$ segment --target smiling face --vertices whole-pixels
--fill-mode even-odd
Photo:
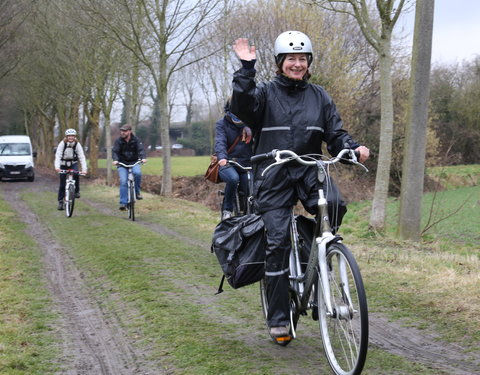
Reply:
[[[294,79],[301,80],[307,72],[308,68],[308,60],[307,55],[302,53],[296,54],[287,54],[283,63],[282,68],[283,73],[290,78]]]

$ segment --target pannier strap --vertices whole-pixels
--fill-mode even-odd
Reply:
[[[220,284],[218,288],[218,291],[214,294],[217,295],[223,292],[223,286],[225,278],[225,276],[223,273]]]

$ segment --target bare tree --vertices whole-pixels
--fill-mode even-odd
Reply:
[[[375,2],[366,0],[313,0],[313,3],[325,9],[350,15],[356,19],[364,36],[373,48],[377,51],[379,59],[380,79],[381,119],[380,141],[375,188],[370,221],[370,226],[376,230],[383,230],[385,226],[386,212],[392,152],[393,128],[394,118],[392,84],[392,35],[394,27],[405,5],[410,0],[376,0]]]
[[[28,50],[21,44],[17,42],[19,35],[25,32],[23,26],[27,18],[35,11],[35,6],[36,0],[2,0],[0,3],[0,80],[6,76],[15,69],[20,62],[23,53]]]
[[[434,6],[434,0],[417,0],[416,9],[412,61],[409,110],[405,141],[399,217],[398,234],[402,239],[419,240],[421,233],[421,211],[424,179],[426,134],[428,118],[428,111],[429,89],[431,58]]]
[[[172,74],[195,61],[183,59],[196,48],[201,48],[197,36],[203,29],[217,18],[222,0],[197,0],[190,2],[179,0],[165,0],[161,1],[145,0],[132,1],[128,0],[103,1],[91,0],[84,0],[85,4],[89,4],[89,9],[109,30],[121,44],[132,52],[136,58],[149,70],[155,85],[159,99],[160,123],[160,132],[163,149],[163,169],[161,195],[169,195],[172,191],[171,168],[171,155],[169,135],[169,128],[168,85]],[[204,57],[216,52],[211,50],[205,50]],[[100,3],[102,11],[98,11]]]

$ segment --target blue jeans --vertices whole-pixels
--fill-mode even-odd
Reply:
[[[233,166],[229,165],[225,165],[219,169],[219,175],[221,180],[226,183],[224,194],[224,198],[223,202],[222,209],[223,210],[233,211],[236,191],[238,185],[241,191],[246,192],[248,191],[248,177],[246,173],[239,173]]]
[[[120,182],[120,204],[126,205],[128,202],[128,183],[127,185],[128,177],[128,169],[122,166],[118,166],[118,171]],[[135,186],[135,192],[137,196],[140,193],[141,179],[141,167],[139,163],[132,168],[132,171],[134,176]]]

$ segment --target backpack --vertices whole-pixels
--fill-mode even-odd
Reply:
[[[64,141],[64,147],[61,160],[64,161],[77,161],[76,147],[78,142],[76,140],[70,147],[66,141]]]
[[[211,250],[215,254],[222,269],[223,275],[218,290],[217,294],[223,292],[223,283],[226,277],[229,284],[235,289],[260,281],[265,276],[265,258],[266,238],[263,221],[259,215],[252,214],[242,216],[232,217],[221,222],[216,227],[213,236]]]

